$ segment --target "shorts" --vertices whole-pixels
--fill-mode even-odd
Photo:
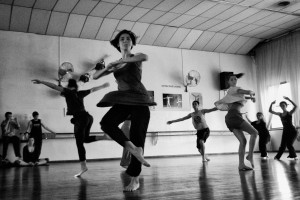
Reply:
[[[245,121],[242,116],[242,115],[239,111],[235,109],[230,109],[232,110],[229,110],[225,117],[225,122],[228,128],[232,133],[233,131],[233,129],[239,129],[241,128],[241,124]]]
[[[204,128],[206,129],[197,130],[196,136],[197,135],[196,145],[199,150],[201,147],[199,141],[199,140],[203,140],[204,142],[205,143],[210,134],[210,129],[208,128]]]

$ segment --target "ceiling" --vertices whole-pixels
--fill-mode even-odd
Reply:
[[[289,0],[290,5],[284,7],[276,5],[283,0],[0,0],[0,30],[13,31],[67,37],[82,38],[108,41],[112,39],[119,30],[126,29],[132,30],[139,37],[137,43],[147,45],[196,50],[243,55],[248,53],[251,49],[261,41],[273,38],[296,29],[300,27],[300,0]]]

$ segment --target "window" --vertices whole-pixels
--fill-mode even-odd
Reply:
[[[273,106],[273,111],[278,112],[282,112],[281,108],[279,107],[279,103],[282,101],[286,101],[288,104],[287,110],[291,111],[292,107],[291,103],[287,102],[288,101],[284,99],[283,96],[287,96],[287,97],[291,98],[291,90],[290,83],[284,82],[282,83],[281,83],[278,89],[278,93],[277,95],[276,102]],[[273,115],[271,122],[271,128],[282,128],[282,124],[280,119],[279,116]],[[276,86],[273,86],[269,88],[270,90],[270,92],[273,92],[275,90]],[[272,99],[271,102],[273,101]]]

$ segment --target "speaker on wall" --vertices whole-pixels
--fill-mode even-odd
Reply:
[[[220,75],[220,90],[224,90],[229,88],[228,81],[229,76],[233,74],[233,72],[221,72]]]

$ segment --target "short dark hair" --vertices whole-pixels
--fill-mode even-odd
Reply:
[[[199,105],[200,104],[198,100],[194,100],[192,103],[192,104],[197,103]]]
[[[75,87],[77,91],[78,87],[77,83],[75,79],[69,79],[68,82],[68,87],[70,88]]]
[[[7,119],[8,115],[11,115],[13,113],[11,112],[7,112],[6,111],[5,116]]]
[[[35,110],[32,114],[33,118],[34,117],[38,115],[40,114],[36,111]]]
[[[119,39],[122,34],[128,34],[130,37],[132,41],[133,46],[137,45],[136,44],[136,41],[137,37],[132,31],[124,29],[125,30],[120,31],[115,37],[114,39],[110,41],[111,45],[115,47],[120,53],[121,51],[119,45]]]
[[[282,101],[278,104],[281,106],[282,104],[286,104],[284,105],[287,106],[287,103],[284,101]]]

